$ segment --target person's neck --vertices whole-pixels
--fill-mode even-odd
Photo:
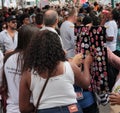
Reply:
[[[74,23],[73,19],[69,18],[66,20],[72,23]]]
[[[55,27],[57,26],[52,26],[53,29],[57,28]]]
[[[15,31],[15,30],[8,28],[7,31],[11,33],[14,33]]]
[[[56,25],[50,25],[52,26],[47,26],[45,27],[50,27],[54,29],[56,28]]]
[[[43,24],[38,24],[36,25],[38,28],[42,28],[43,26]]]

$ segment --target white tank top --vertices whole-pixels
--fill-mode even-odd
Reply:
[[[55,107],[59,106],[63,106],[75,103],[77,103],[76,97],[76,93],[75,95],[73,84],[74,84],[74,74],[72,69],[69,63],[68,62],[64,62],[64,74],[58,75],[60,76],[51,77],[48,82],[41,99],[39,104],[38,109],[42,109]],[[30,88],[33,94],[33,101],[34,105],[36,105],[39,95],[41,91],[41,89],[42,89],[46,79],[45,79],[41,77],[36,73],[33,74],[33,71],[31,71],[31,84]]]

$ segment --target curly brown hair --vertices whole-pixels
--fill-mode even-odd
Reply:
[[[67,59],[66,60],[64,49],[63,51],[59,36],[57,34],[47,30],[43,30],[41,31],[35,35],[34,36],[32,40],[25,53],[26,53],[24,60],[24,62],[23,71],[35,69],[33,70],[38,72],[37,73],[41,74],[42,73],[48,72],[50,76],[50,74],[56,69],[56,67],[60,61],[66,61]]]

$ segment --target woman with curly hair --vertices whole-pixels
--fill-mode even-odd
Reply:
[[[81,54],[76,55],[71,62],[68,62],[66,58],[65,53],[63,49],[59,38],[57,34],[47,30],[43,30],[35,35],[32,40],[25,53],[26,53],[24,60],[25,61],[24,63],[22,76],[21,80],[20,85],[19,105],[21,113],[29,113],[34,111],[36,105],[40,94],[46,79],[48,79],[48,82],[42,96],[37,109],[37,113],[82,113],[80,106],[78,106],[76,98],[76,93],[75,95],[73,84],[76,84],[82,87],[86,88],[89,86],[90,82],[90,75],[89,71],[90,65],[92,62],[92,58],[89,54],[84,61],[84,69],[83,73],[77,65],[81,62],[82,56]],[[30,100],[31,94],[33,97],[33,103],[34,104],[30,103]]]

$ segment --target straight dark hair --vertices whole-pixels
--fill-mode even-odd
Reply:
[[[21,71],[24,63],[24,52],[26,49],[32,37],[35,33],[39,32],[39,29],[33,25],[31,24],[29,25],[25,25],[21,26],[18,30],[18,43],[17,48],[13,51],[5,55],[4,60],[4,65],[5,63],[10,56],[16,53],[19,53],[17,60],[17,64],[16,71],[15,75],[16,75],[18,68],[19,65],[21,69]],[[3,95],[7,97],[8,87],[5,75],[4,69],[3,68],[2,81],[3,79],[2,84],[2,90],[3,88],[2,93]]]

